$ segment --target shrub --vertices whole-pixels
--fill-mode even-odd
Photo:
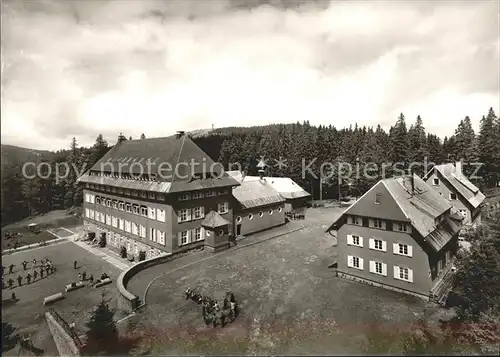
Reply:
[[[139,261],[144,261],[146,258],[146,252],[142,250],[140,251],[139,252]]]
[[[125,246],[121,246],[120,251],[120,256],[123,258],[127,258],[127,251]]]

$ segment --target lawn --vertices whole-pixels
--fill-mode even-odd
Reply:
[[[142,332],[144,349],[153,354],[327,354],[364,353],[363,346],[374,330],[397,331],[408,329],[421,317],[428,317],[439,309],[416,298],[382,289],[337,278],[333,270],[328,267],[336,257],[335,239],[323,231],[339,213],[339,209],[308,209],[306,222],[310,225],[301,231],[295,232],[180,269],[164,275],[152,283],[147,295],[147,304],[136,317],[129,320],[130,330]],[[205,294],[221,300],[227,289],[234,293],[241,307],[241,313],[237,320],[224,328],[206,327],[203,322],[200,307],[193,302],[184,300],[184,292],[187,287],[198,287]],[[167,262],[165,271],[169,270]]]
[[[46,323],[44,313],[50,307],[54,308],[68,323],[75,322],[78,333],[84,333],[84,324],[88,321],[90,312],[101,299],[101,292],[106,289],[111,307],[116,307],[116,301],[117,291],[114,283],[98,289],[86,287],[65,294],[65,299],[55,303],[46,308],[41,304],[44,297],[60,292],[64,292],[65,285],[77,280],[77,274],[84,271],[88,274],[93,274],[96,279],[104,271],[115,281],[119,273],[118,269],[70,242],[64,242],[32,250],[17,252],[3,257],[3,266],[16,265],[12,275],[15,282],[13,289],[3,289],[2,294],[2,300],[9,299],[13,291],[20,300],[14,304],[2,303],[2,320],[15,326],[20,334],[31,336],[35,346],[44,350],[45,355],[58,355]],[[27,285],[25,279],[22,286],[18,288],[16,279],[19,274],[26,276],[27,272],[23,272],[19,262],[25,260],[29,262],[28,270],[30,270],[33,257],[38,261],[49,258],[58,270],[51,275]],[[7,355],[18,355],[19,347],[3,353]],[[77,259],[79,270],[73,270],[73,263]],[[6,274],[4,278],[8,279],[10,275]]]
[[[82,224],[82,220],[65,210],[56,210],[45,214],[25,219],[21,221],[4,226],[1,230],[2,238],[2,250],[13,248],[16,240],[17,240],[20,246],[36,243],[56,238],[52,235],[45,231],[38,234],[33,233],[28,227],[28,225],[33,223],[37,224],[40,229],[44,230],[63,226],[66,227],[73,227]],[[21,234],[21,238],[17,239],[6,239],[4,234],[8,231]]]

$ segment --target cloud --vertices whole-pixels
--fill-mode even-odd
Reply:
[[[450,135],[463,117],[469,114],[477,130],[479,118],[492,106],[498,112],[500,89],[498,14],[499,2],[428,2],[420,1],[326,2],[237,0],[233,1],[102,1],[3,1],[2,14],[2,142],[35,148],[56,149],[67,147],[74,135],[81,145],[91,145],[100,132],[113,144],[119,132],[137,137],[143,132],[149,137],[170,135],[177,130],[191,130],[216,126],[244,126],[302,121],[344,127],[355,122],[362,125],[392,125],[401,111],[411,123],[420,113],[428,130],[442,136]]]

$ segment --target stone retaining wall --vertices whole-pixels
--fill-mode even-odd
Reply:
[[[141,304],[140,298],[137,296],[129,292],[126,288],[127,283],[131,278],[133,276],[139,272],[149,267],[156,265],[161,264],[171,259],[172,254],[165,253],[165,254],[139,262],[127,270],[122,272],[119,276],[117,280],[117,287],[120,294],[119,299],[119,307],[125,311],[132,312],[138,308]]]
[[[60,356],[69,357],[77,357],[81,356],[80,351],[73,340],[68,334],[62,326],[60,325],[52,314],[46,311],[45,315],[48,326],[51,333],[54,339],[57,348],[59,352]]]

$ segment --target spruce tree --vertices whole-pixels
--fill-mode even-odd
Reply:
[[[497,118],[492,108],[490,108],[487,116],[482,118],[480,124],[480,131],[478,140],[479,158],[484,167],[486,174],[484,179],[487,186],[494,186],[496,177],[495,166],[495,156],[497,155],[495,151],[498,145],[496,142],[495,125]]]
[[[391,148],[390,152],[391,160],[394,164],[398,162],[403,163],[402,167],[400,166],[399,168],[406,168],[408,163],[408,157],[409,143],[408,136],[404,114],[402,112],[393,128],[391,126],[389,137],[390,135]]]
[[[455,137],[454,157],[455,155],[456,160],[462,160],[467,163],[472,163],[477,161],[477,156],[476,137],[470,119],[467,115],[463,120],[461,120],[455,132],[454,139]]]
[[[87,341],[88,354],[111,354],[117,351],[119,344],[119,336],[114,317],[115,311],[109,307],[108,302],[105,298],[105,292],[102,293],[101,302],[96,307],[90,319],[85,325],[88,329],[86,333]]]
[[[426,143],[426,134],[422,119],[418,114],[415,124],[411,126],[408,132],[409,142],[409,155],[410,161],[415,163],[419,163],[420,165],[414,167],[415,173],[421,176],[424,174],[423,169],[423,164],[425,159],[428,155]]]

